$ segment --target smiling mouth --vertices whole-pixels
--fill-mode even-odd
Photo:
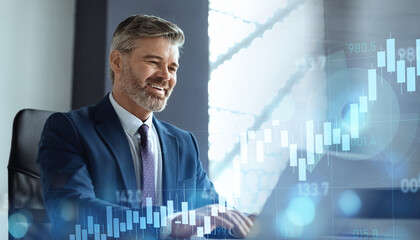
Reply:
[[[149,87],[150,94],[152,94],[152,96],[162,99],[166,97],[166,91],[167,91],[165,87],[162,87],[157,85],[151,84],[146,85]]]
[[[155,89],[156,89],[160,91],[164,91],[164,88],[160,87],[156,85],[148,85]]]

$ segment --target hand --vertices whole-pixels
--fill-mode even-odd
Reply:
[[[238,210],[228,210],[226,209],[224,213],[218,212],[217,216],[212,216],[211,213],[212,208],[219,208],[219,204],[215,204],[211,205],[207,205],[201,208],[195,210],[196,222],[195,226],[177,224],[174,222],[178,222],[182,220],[182,214],[178,214],[171,222],[172,230],[171,237],[176,238],[190,238],[197,234],[197,227],[204,227],[204,217],[209,215],[211,224],[211,231],[215,229],[216,227],[221,226],[225,227],[226,229],[230,229],[233,234],[237,237],[242,238],[246,237],[250,232],[253,226],[253,222],[255,219],[255,215],[246,216]]]
[[[246,216],[241,212],[237,210],[226,210],[226,213],[218,214],[220,215],[224,218],[228,218],[233,225],[233,227],[231,227],[231,231],[232,235],[239,238],[243,238],[247,237],[250,233],[253,226],[256,215],[254,214]]]

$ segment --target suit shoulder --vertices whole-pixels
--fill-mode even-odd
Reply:
[[[84,107],[70,111],[66,113],[65,114],[70,118],[75,119],[90,118],[92,113],[93,109],[94,106],[87,106],[85,107]]]
[[[78,109],[67,112],[57,112],[52,114],[46,121],[44,126],[44,130],[51,130],[56,129],[57,131],[64,132],[73,131],[80,132],[76,129],[86,129],[92,127],[91,107],[85,107]]]
[[[91,118],[92,106],[86,106],[88,107],[83,107],[78,109],[72,110],[68,112],[57,112],[51,115],[49,118],[56,120],[65,119],[73,121],[75,121],[83,119],[89,119]]]
[[[192,133],[188,131],[182,129],[164,121],[156,119],[156,121],[164,127],[165,127],[168,132],[175,135],[179,135],[185,137],[190,136]]]

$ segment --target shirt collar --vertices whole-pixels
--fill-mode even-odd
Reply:
[[[132,136],[134,136],[141,125],[144,124],[148,125],[149,129],[152,129],[152,125],[153,113],[150,115],[148,119],[144,122],[129,112],[116,102],[116,101],[113,96],[112,91],[109,95],[110,102],[119,118],[123,128],[126,132]],[[149,131],[150,135],[151,131]]]

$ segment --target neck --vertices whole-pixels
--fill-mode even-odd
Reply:
[[[144,122],[151,116],[152,112],[147,110],[142,107],[138,105],[127,96],[117,91],[113,90],[112,93],[115,100],[119,105],[132,114]]]

